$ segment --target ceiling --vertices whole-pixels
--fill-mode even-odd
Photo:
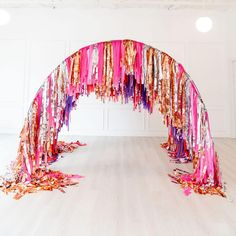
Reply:
[[[236,0],[0,0],[0,7],[3,8],[13,7],[16,8],[35,7],[58,8],[76,7],[87,8],[144,8],[142,7],[148,8],[169,9],[167,10],[182,9],[200,9],[223,10],[228,10],[236,7]]]

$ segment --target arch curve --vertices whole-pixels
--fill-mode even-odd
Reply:
[[[132,101],[134,110],[142,107],[152,113],[154,108],[158,107],[163,117],[164,124],[168,127],[168,141],[161,146],[168,151],[170,158],[177,162],[193,162],[193,173],[188,173],[175,170],[171,177],[175,182],[180,183],[186,193],[192,190],[202,194],[210,193],[225,196],[223,190],[217,155],[214,149],[214,144],[211,136],[208,112],[197,88],[181,64],[164,52],[143,43],[131,40],[115,40],[96,43],[82,48],[67,58],[53,70],[39,89],[31,104],[20,135],[20,142],[17,157],[12,166],[12,175],[10,179],[4,178],[1,188],[4,192],[14,192],[16,200],[28,193],[43,190],[61,189],[66,186],[76,184],[81,176],[65,174],[59,171],[49,170],[48,165],[58,159],[59,153],[71,151],[82,145],[79,141],[68,143],[58,141],[58,135],[63,125],[69,126],[69,119],[71,110],[76,107],[76,103],[80,96],[95,93],[97,97],[103,100],[109,99],[115,101],[122,101],[126,103]]]

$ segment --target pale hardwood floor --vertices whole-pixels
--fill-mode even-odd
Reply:
[[[236,139],[215,139],[216,147],[220,156],[221,167],[223,174],[223,179],[227,184],[227,193],[230,199],[226,199],[216,196],[205,196],[193,194],[187,197],[183,193],[178,185],[172,183],[167,175],[177,165],[170,163],[166,153],[159,145],[165,139],[157,138],[131,137],[81,137],[80,141],[87,142],[88,146],[82,147],[71,154],[67,155],[52,167],[62,170],[67,173],[78,173],[85,176],[78,187],[69,187],[64,195],[60,191],[44,192],[28,195],[17,201],[0,193],[0,236],[20,235],[25,236],[31,235],[60,236],[65,235],[94,236],[188,236],[236,236]],[[1,165],[6,164],[6,155],[13,155],[17,146],[16,139],[8,136],[0,136],[0,147]],[[182,164],[177,166],[186,170],[191,170],[191,165]],[[76,141],[76,137],[70,138]]]

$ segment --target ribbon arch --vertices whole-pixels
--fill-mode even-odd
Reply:
[[[143,108],[152,113],[157,104],[163,117],[164,124],[168,127],[168,141],[161,146],[168,150],[170,158],[177,162],[193,162],[193,173],[187,173],[176,169],[171,177],[175,182],[180,183],[187,195],[193,189],[195,193],[224,195],[218,160],[210,130],[209,117],[204,103],[194,83],[184,69],[182,65],[167,54],[146,44],[131,40],[116,40],[96,43],[82,48],[67,58],[53,70],[39,89],[30,107],[20,135],[20,142],[17,157],[11,168],[11,176],[2,178],[1,189],[5,192],[15,192],[14,198],[18,199],[27,193],[35,192],[39,190],[49,190],[58,189],[62,191],[64,187],[78,183],[79,175],[72,175],[49,169],[49,164],[58,160],[59,154],[63,152],[69,152],[82,145],[79,141],[68,143],[58,140],[58,135],[63,125],[69,126],[70,114],[71,110],[76,107],[76,103],[80,96],[95,93],[98,99],[106,100],[121,101],[125,103],[132,101],[134,110]]]

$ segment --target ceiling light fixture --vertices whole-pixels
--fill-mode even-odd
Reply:
[[[204,16],[205,17],[200,17],[197,19],[195,24],[198,31],[204,33],[208,32],[212,29],[213,25],[212,19],[210,17]]]
[[[10,21],[11,16],[10,16],[9,12],[3,9],[0,9],[0,26],[7,25]]]

